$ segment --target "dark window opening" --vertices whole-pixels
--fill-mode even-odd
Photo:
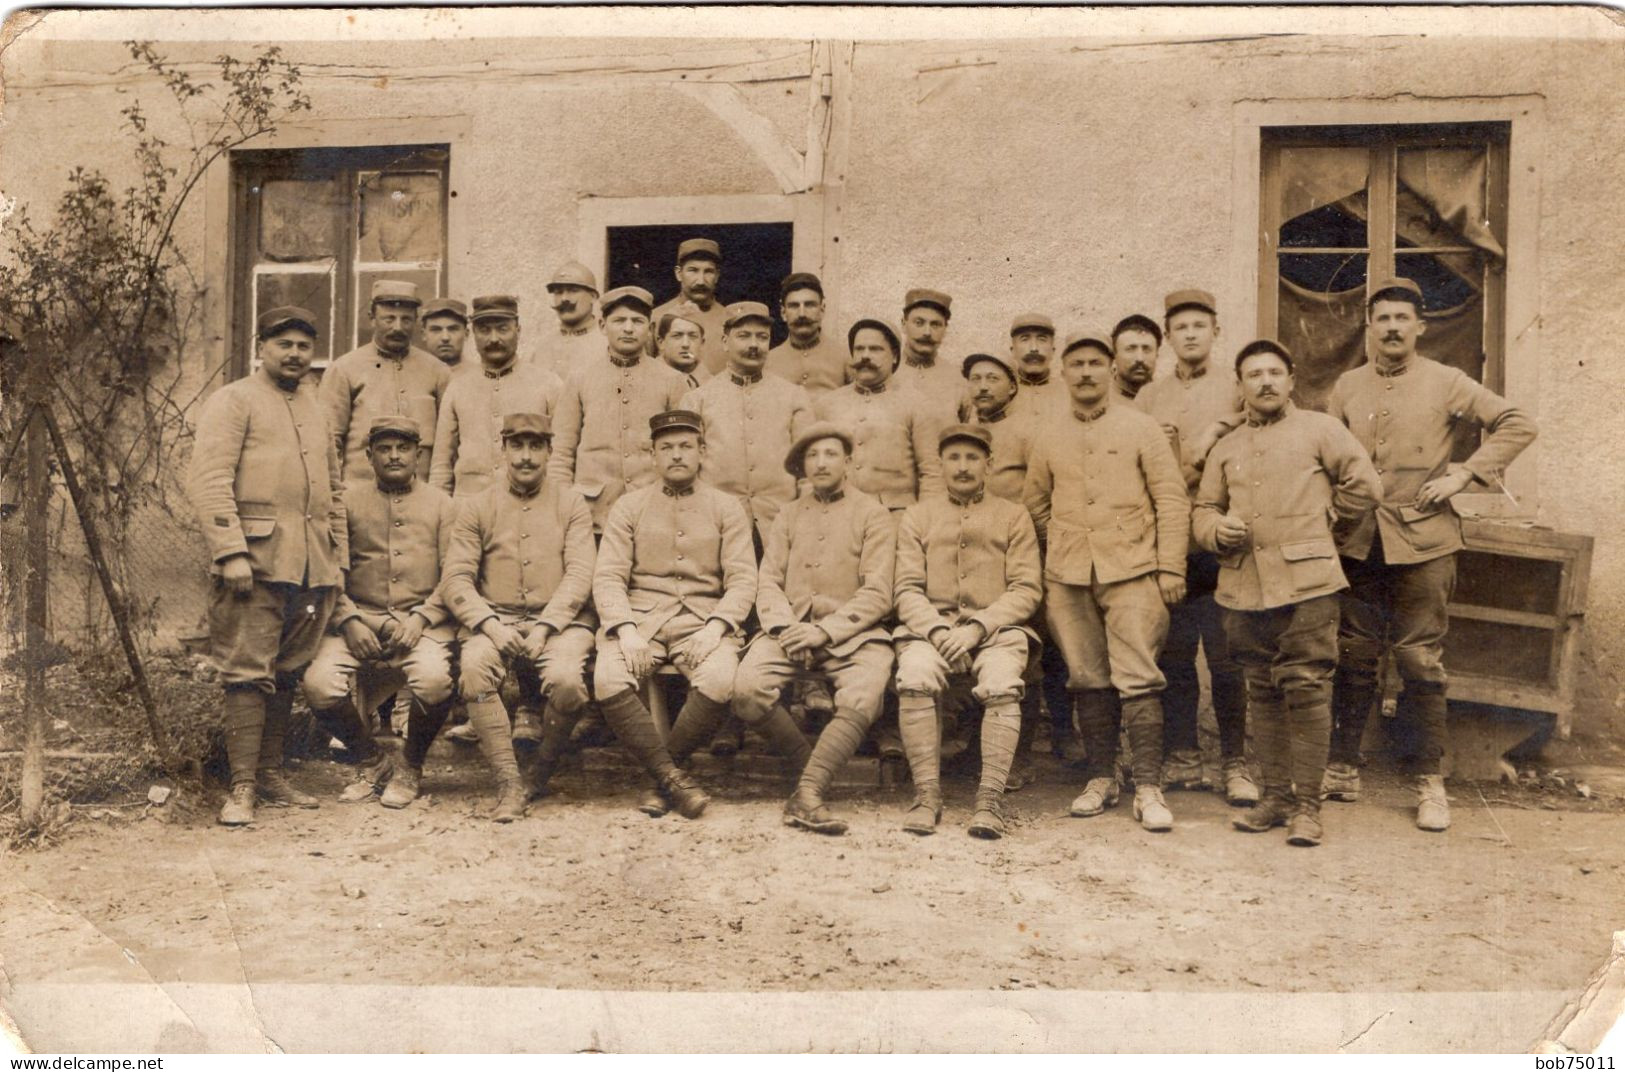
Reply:
[[[706,238],[717,242],[723,252],[717,299],[725,305],[740,301],[758,301],[768,306],[775,318],[771,342],[777,346],[786,336],[785,326],[777,320],[780,281],[792,271],[793,225],[788,222],[736,224],[672,224],[608,227],[607,232],[607,265],[605,289],[638,285],[651,292],[658,306],[679,293],[675,269],[678,244],[690,238]]]

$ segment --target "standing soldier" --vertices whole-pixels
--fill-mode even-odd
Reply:
[[[680,287],[679,294],[653,310],[651,320],[656,323],[666,313],[685,303],[694,307],[704,330],[704,341],[701,350],[701,364],[707,375],[716,375],[724,369],[725,359],[721,346],[726,310],[717,298],[722,261],[720,246],[710,239],[693,238],[681,242],[678,248],[675,275]],[[653,338],[645,342],[653,356]]]
[[[1403,683],[1400,707],[1420,723],[1417,827],[1434,832],[1449,828],[1449,807],[1439,766],[1446,742],[1446,672],[1442,661],[1448,602],[1454,587],[1457,551],[1464,547],[1459,520],[1450,500],[1471,486],[1498,486],[1505,469],[1537,436],[1535,423],[1507,401],[1461,372],[1417,354],[1417,339],[1425,330],[1422,289],[1411,279],[1392,278],[1377,284],[1368,300],[1367,328],[1376,352],[1375,360],[1343,374],[1334,385],[1327,412],[1347,425],[1373,459],[1384,489],[1376,511],[1343,540],[1339,548],[1350,587],[1343,597],[1339,637],[1340,658],[1333,689],[1334,731],[1324,793],[1331,799],[1353,801],[1359,796],[1360,740],[1377,691],[1377,665],[1387,644]],[[1458,427],[1482,427],[1481,444],[1463,464],[1450,461]]]
[[[463,626],[460,689],[482,754],[499,780],[499,799],[493,819],[505,823],[522,817],[528,795],[541,795],[587,697],[584,667],[593,647],[592,619],[585,606],[590,594],[595,559],[589,510],[570,485],[549,474],[547,465],[552,433],[549,417],[541,413],[516,413],[503,418],[502,431],[508,478],[465,503],[456,520],[443,572],[442,599]],[[509,667],[546,703],[535,766],[523,785],[499,689]]]
[[[1319,789],[1324,775],[1331,730],[1331,678],[1337,659],[1338,592],[1348,586],[1337,560],[1333,530],[1364,518],[1380,495],[1380,481],[1362,447],[1341,423],[1325,414],[1297,409],[1289,399],[1294,386],[1290,353],[1274,340],[1257,340],[1242,348],[1235,361],[1247,410],[1246,422],[1211,451],[1193,511],[1193,532],[1198,544],[1223,557],[1217,594],[1231,651],[1245,667],[1248,709],[1265,782],[1263,801],[1233,821],[1238,829],[1258,833],[1289,822],[1289,843],[1311,847],[1322,840]]]
[[[450,298],[435,298],[425,303],[420,311],[425,345],[429,352],[443,363],[452,374],[468,370],[471,366],[463,363],[464,350],[468,332],[468,309],[462,301]]]
[[[783,468],[782,460],[800,433],[814,421],[811,402],[804,388],[763,371],[769,348],[771,315],[765,304],[745,301],[729,306],[723,342],[727,370],[684,396],[680,408],[699,413],[704,421],[707,446],[704,479],[715,487],[738,496],[751,521],[758,545],[779,510],[796,496],[796,482]]]
[[[187,489],[209,549],[214,580],[209,613],[211,651],[224,686],[223,724],[232,789],[218,819],[225,826],[253,822],[256,793],[275,805],[317,806],[316,798],[295,789],[282,772],[283,744],[299,674],[316,652],[337,599],[348,554],[346,521],[335,441],[315,386],[304,381],[314,356],[316,315],[297,306],[267,310],[257,321],[259,371],[222,387],[201,407]]]
[[[803,388],[813,397],[842,386],[846,381],[846,353],[842,351],[838,338],[830,338],[823,333],[822,326],[825,310],[825,297],[821,281],[813,273],[795,272],[782,280],[780,314],[788,330],[787,340],[770,350],[767,356],[767,371]]]
[[[732,710],[764,735],[800,774],[796,789],[784,808],[784,823],[826,834],[845,834],[847,822],[831,814],[822,800],[836,774],[849,762],[878,717],[893,663],[892,643],[882,624],[892,608],[895,526],[891,514],[876,499],[846,485],[846,471],[853,447],[849,434],[831,423],[817,423],[802,433],[787,453],[783,467],[794,479],[807,481],[808,491],[780,511],[770,528],[761,565],[756,606],[762,631],[751,643],[738,670]],[[828,676],[834,687],[833,716],[810,749],[779,697],[798,669]]]
[[[906,292],[902,318],[904,347],[900,367],[895,377],[896,388],[927,416],[937,421],[939,428],[957,421],[963,386],[958,365],[948,360],[942,350],[951,314],[951,297],[943,292],[917,288]]]
[[[434,429],[437,411],[451,375],[443,362],[411,344],[421,303],[415,283],[380,279],[373,284],[369,315],[373,331],[372,341],[337,358],[325,371],[319,389],[340,454],[341,476],[346,482],[367,483],[375,479],[366,455],[366,438],[373,417],[388,415],[410,416],[424,429]],[[428,477],[433,440],[420,444],[419,477]]]
[[[346,584],[333,617],[335,632],[324,638],[304,677],[304,693],[314,715],[358,762],[357,778],[338,798],[345,803],[371,800],[388,784],[397,790],[384,798],[389,807],[403,807],[415,797],[417,777],[428,750],[448,714],[451,702],[450,645],[455,636],[451,618],[436,594],[456,512],[450,497],[417,479],[416,464],[420,430],[409,417],[375,417],[369,432],[368,456],[376,476],[372,484],[351,483],[344,492],[348,529],[349,558]],[[405,770],[396,786],[392,758],[372,741],[369,711],[358,710],[350,695],[359,675],[365,686],[361,695],[384,696],[405,687],[410,696]]]
[[[699,364],[700,349],[704,342],[705,330],[694,307],[684,303],[660,316],[656,330],[657,349],[660,357],[668,366],[682,374],[689,390],[699,387],[702,377],[709,379],[709,374]]]
[[[562,388],[558,377],[534,360],[519,358],[520,323],[517,298],[509,295],[487,295],[474,298],[472,320],[475,343],[480,359],[479,371],[458,377],[448,390],[439,414],[430,478],[431,485],[462,500],[505,481],[508,468],[504,455],[501,431],[505,416],[518,412],[540,412],[551,416]]]
[[[932,495],[903,511],[897,539],[895,588],[898,619],[896,681],[902,739],[915,787],[915,798],[903,822],[904,831],[924,835],[933,833],[943,810],[939,776],[941,723],[936,703],[953,675],[968,675],[974,678],[973,695],[984,708],[981,727],[982,770],[969,834],[993,839],[1003,836],[1002,797],[1020,735],[1020,707],[1030,643],[1037,640],[1025,624],[1039,606],[1041,569],[1037,538],[1031,517],[1020,504],[984,495],[992,437],[981,426],[951,425],[940,432],[939,444],[946,494]]]
[[[1192,546],[1186,562],[1187,598],[1170,606],[1170,622],[1159,665],[1167,681],[1163,699],[1165,714],[1165,783],[1170,788],[1206,788],[1198,736],[1199,683],[1196,657],[1200,645],[1208,667],[1212,702],[1218,730],[1224,795],[1233,806],[1257,803],[1258,791],[1245,762],[1247,695],[1240,669],[1228,653],[1220,608],[1214,597],[1221,573],[1217,555],[1201,546]],[[1203,459],[1194,453],[1208,428],[1218,421],[1236,422],[1239,400],[1236,379],[1227,368],[1213,366],[1210,357],[1218,329],[1214,296],[1202,290],[1179,290],[1165,296],[1165,327],[1177,361],[1174,375],[1153,380],[1137,394],[1136,405],[1157,420],[1176,447],[1189,494],[1195,495]]]
[[[558,334],[550,339],[542,354],[542,364],[563,381],[575,368],[592,365],[604,351],[604,341],[594,314],[594,303],[599,293],[595,276],[586,266],[573,261],[559,267],[546,286],[552,307],[558,318]]]
[[[588,502],[596,529],[600,531],[614,502],[625,492],[651,483],[655,478],[647,421],[653,416],[674,408],[688,388],[684,376],[657,359],[645,359],[645,349],[650,340],[651,295],[639,287],[623,287],[606,292],[601,301],[602,324],[609,352],[590,365],[574,370],[565,381],[554,419],[555,441],[550,470],[561,482],[572,483]]]
[[[1138,314],[1131,314],[1118,322],[1111,334],[1113,362],[1112,401],[1138,405],[1138,393],[1151,382],[1154,376],[1162,335],[1161,328],[1151,318]]]
[[[601,624],[593,688],[607,723],[621,742],[655,779],[656,785],[639,803],[639,809],[656,818],[674,806],[686,818],[698,818],[710,797],[680,768],[695,748],[711,739],[732,698],[745,621],[756,596],[757,575],[748,519],[737,498],[697,480],[705,453],[704,426],[699,414],[678,410],[655,414],[648,422],[660,482],[626,492],[616,503],[605,524],[593,584],[594,601]],[[668,660],[689,680],[688,696],[666,742],[637,692],[640,683]]]
[[[1169,443],[1155,421],[1130,405],[1112,400],[1110,351],[1097,335],[1074,335],[1067,340],[1062,363],[1071,405],[1043,426],[1030,457],[1025,499],[1040,533],[1046,537],[1045,604],[1050,633],[1069,667],[1068,688],[1073,696],[1090,767],[1086,787],[1070,808],[1073,816],[1096,816],[1115,804],[1119,791],[1116,773],[1120,724],[1127,727],[1135,786],[1134,815],[1146,830],[1165,831],[1173,826],[1161,789],[1163,715],[1160,698],[1165,681],[1155,662],[1167,628],[1167,605],[1182,600],[1190,513],[1184,483]]]
[[[1055,349],[1055,329],[1050,317],[1037,313],[1025,313],[1014,317],[1010,330],[1010,358],[1017,375],[1019,389],[1014,404],[1016,416],[1023,419],[1037,419],[1051,409],[1066,405],[1066,391],[1060,377],[1053,373],[1052,365]]]

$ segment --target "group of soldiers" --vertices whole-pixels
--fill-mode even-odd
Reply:
[[[773,311],[760,302],[719,303],[722,249],[692,238],[676,252],[677,297],[661,305],[635,285],[601,293],[589,268],[567,263],[547,285],[557,323],[525,347],[514,296],[421,299],[412,283],[380,280],[371,293],[372,338],[311,379],[317,317],[290,305],[258,317],[255,372],[216,391],[201,410],[189,486],[212,557],[211,639],[224,684],[223,722],[232,783],[219,821],[249,824],[257,803],[315,807],[283,774],[281,757],[296,688],[358,764],[340,799],[404,807],[417,796],[429,747],[458,707],[499,787],[494,819],[513,822],[542,794],[584,716],[599,718],[650,776],[640,809],[698,818],[710,799],[686,768],[732,718],[754,729],[796,773],[783,821],[822,834],[848,829],[824,797],[865,740],[906,765],[914,787],[903,829],[930,835],[941,821],[943,740],[968,712],[979,742],[980,772],[969,833],[1002,837],[1004,792],[1026,778],[1024,759],[1047,710],[1051,748],[1084,775],[1071,815],[1102,815],[1131,781],[1134,819],[1149,831],[1173,827],[1164,789],[1207,787],[1197,733],[1199,649],[1209,668],[1225,795],[1246,832],[1286,826],[1290,844],[1319,844],[1321,799],[1357,800],[1361,740],[1386,650],[1403,683],[1400,705],[1419,725],[1417,826],[1446,829],[1444,634],[1461,528],[1450,499],[1475,486],[1491,487],[1536,433],[1529,418],[1463,373],[1419,355],[1423,293],[1407,278],[1369,288],[1370,362],[1341,376],[1324,414],[1293,404],[1294,357],[1280,342],[1260,338],[1217,360],[1218,303],[1201,289],[1168,293],[1161,322],[1136,313],[1106,331],[1058,332],[1047,315],[1016,315],[1005,347],[948,359],[949,294],[909,289],[900,319],[858,318],[841,338],[825,331],[823,283],[805,271],[784,278],[779,311],[789,337],[772,347]],[[399,690],[406,722],[401,756],[373,742],[371,706]],[[648,690],[675,671],[688,687],[668,726]],[[1470,458],[1451,461],[1457,427],[1483,432]],[[1176,358],[1173,374],[1152,378],[1165,340]]]

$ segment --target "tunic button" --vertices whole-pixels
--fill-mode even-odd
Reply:
[[[397,520],[393,522],[394,527],[402,527],[403,521]]]

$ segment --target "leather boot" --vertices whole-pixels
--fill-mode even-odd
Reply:
[[[1448,798],[1442,776],[1437,774],[1422,775],[1417,782],[1418,803],[1415,826],[1424,831],[1439,832],[1447,830],[1450,825],[1450,814]]]
[[[1288,787],[1266,785],[1260,802],[1231,820],[1235,829],[1245,832],[1259,833],[1287,824],[1294,812],[1294,800]]]
[[[381,806],[393,809],[405,808],[420,794],[421,768],[411,766],[401,763],[396,769],[380,797]]]
[[[262,768],[257,775],[258,792],[261,799],[272,806],[293,807],[312,809],[319,807],[319,800],[314,796],[297,789],[288,781],[283,771],[279,768]]]
[[[973,817],[967,832],[972,836],[985,839],[999,839],[1005,834],[1005,824],[1002,812],[1003,808],[1003,795],[983,789],[978,792]]]
[[[1289,823],[1287,840],[1289,844],[1302,847],[1312,847],[1320,844],[1324,836],[1320,816],[1320,801],[1311,795],[1298,798]]]
[[[800,827],[817,833],[834,836],[845,834],[848,829],[848,823],[832,814],[822,800],[820,793],[814,788],[800,784],[783,808],[783,821],[785,825]]]
[[[219,814],[218,821],[219,825],[236,826],[248,825],[254,822],[256,789],[255,784],[251,782],[243,782],[232,786]]]
[[[710,797],[685,771],[675,768],[661,778],[660,787],[663,793],[681,815],[689,819],[697,819],[702,815],[710,801]]]
[[[660,791],[653,791],[653,800],[646,794],[639,804],[639,809],[652,816],[665,815],[666,808],[661,793],[670,794],[681,810],[685,803],[697,816],[709,799],[701,789],[676,767],[648,710],[633,691],[627,690],[617,695],[600,700],[599,705],[606,722],[623,745],[654,779]],[[678,779],[677,790],[673,789],[673,778]]]
[[[902,829],[907,832],[923,836],[933,834],[940,820],[942,811],[942,800],[939,785],[935,782],[921,784],[917,782],[913,801],[905,816]]]
[[[373,761],[359,768],[353,781],[341,791],[338,800],[342,803],[362,803],[374,800],[393,778],[396,766],[389,752],[379,749]]]

